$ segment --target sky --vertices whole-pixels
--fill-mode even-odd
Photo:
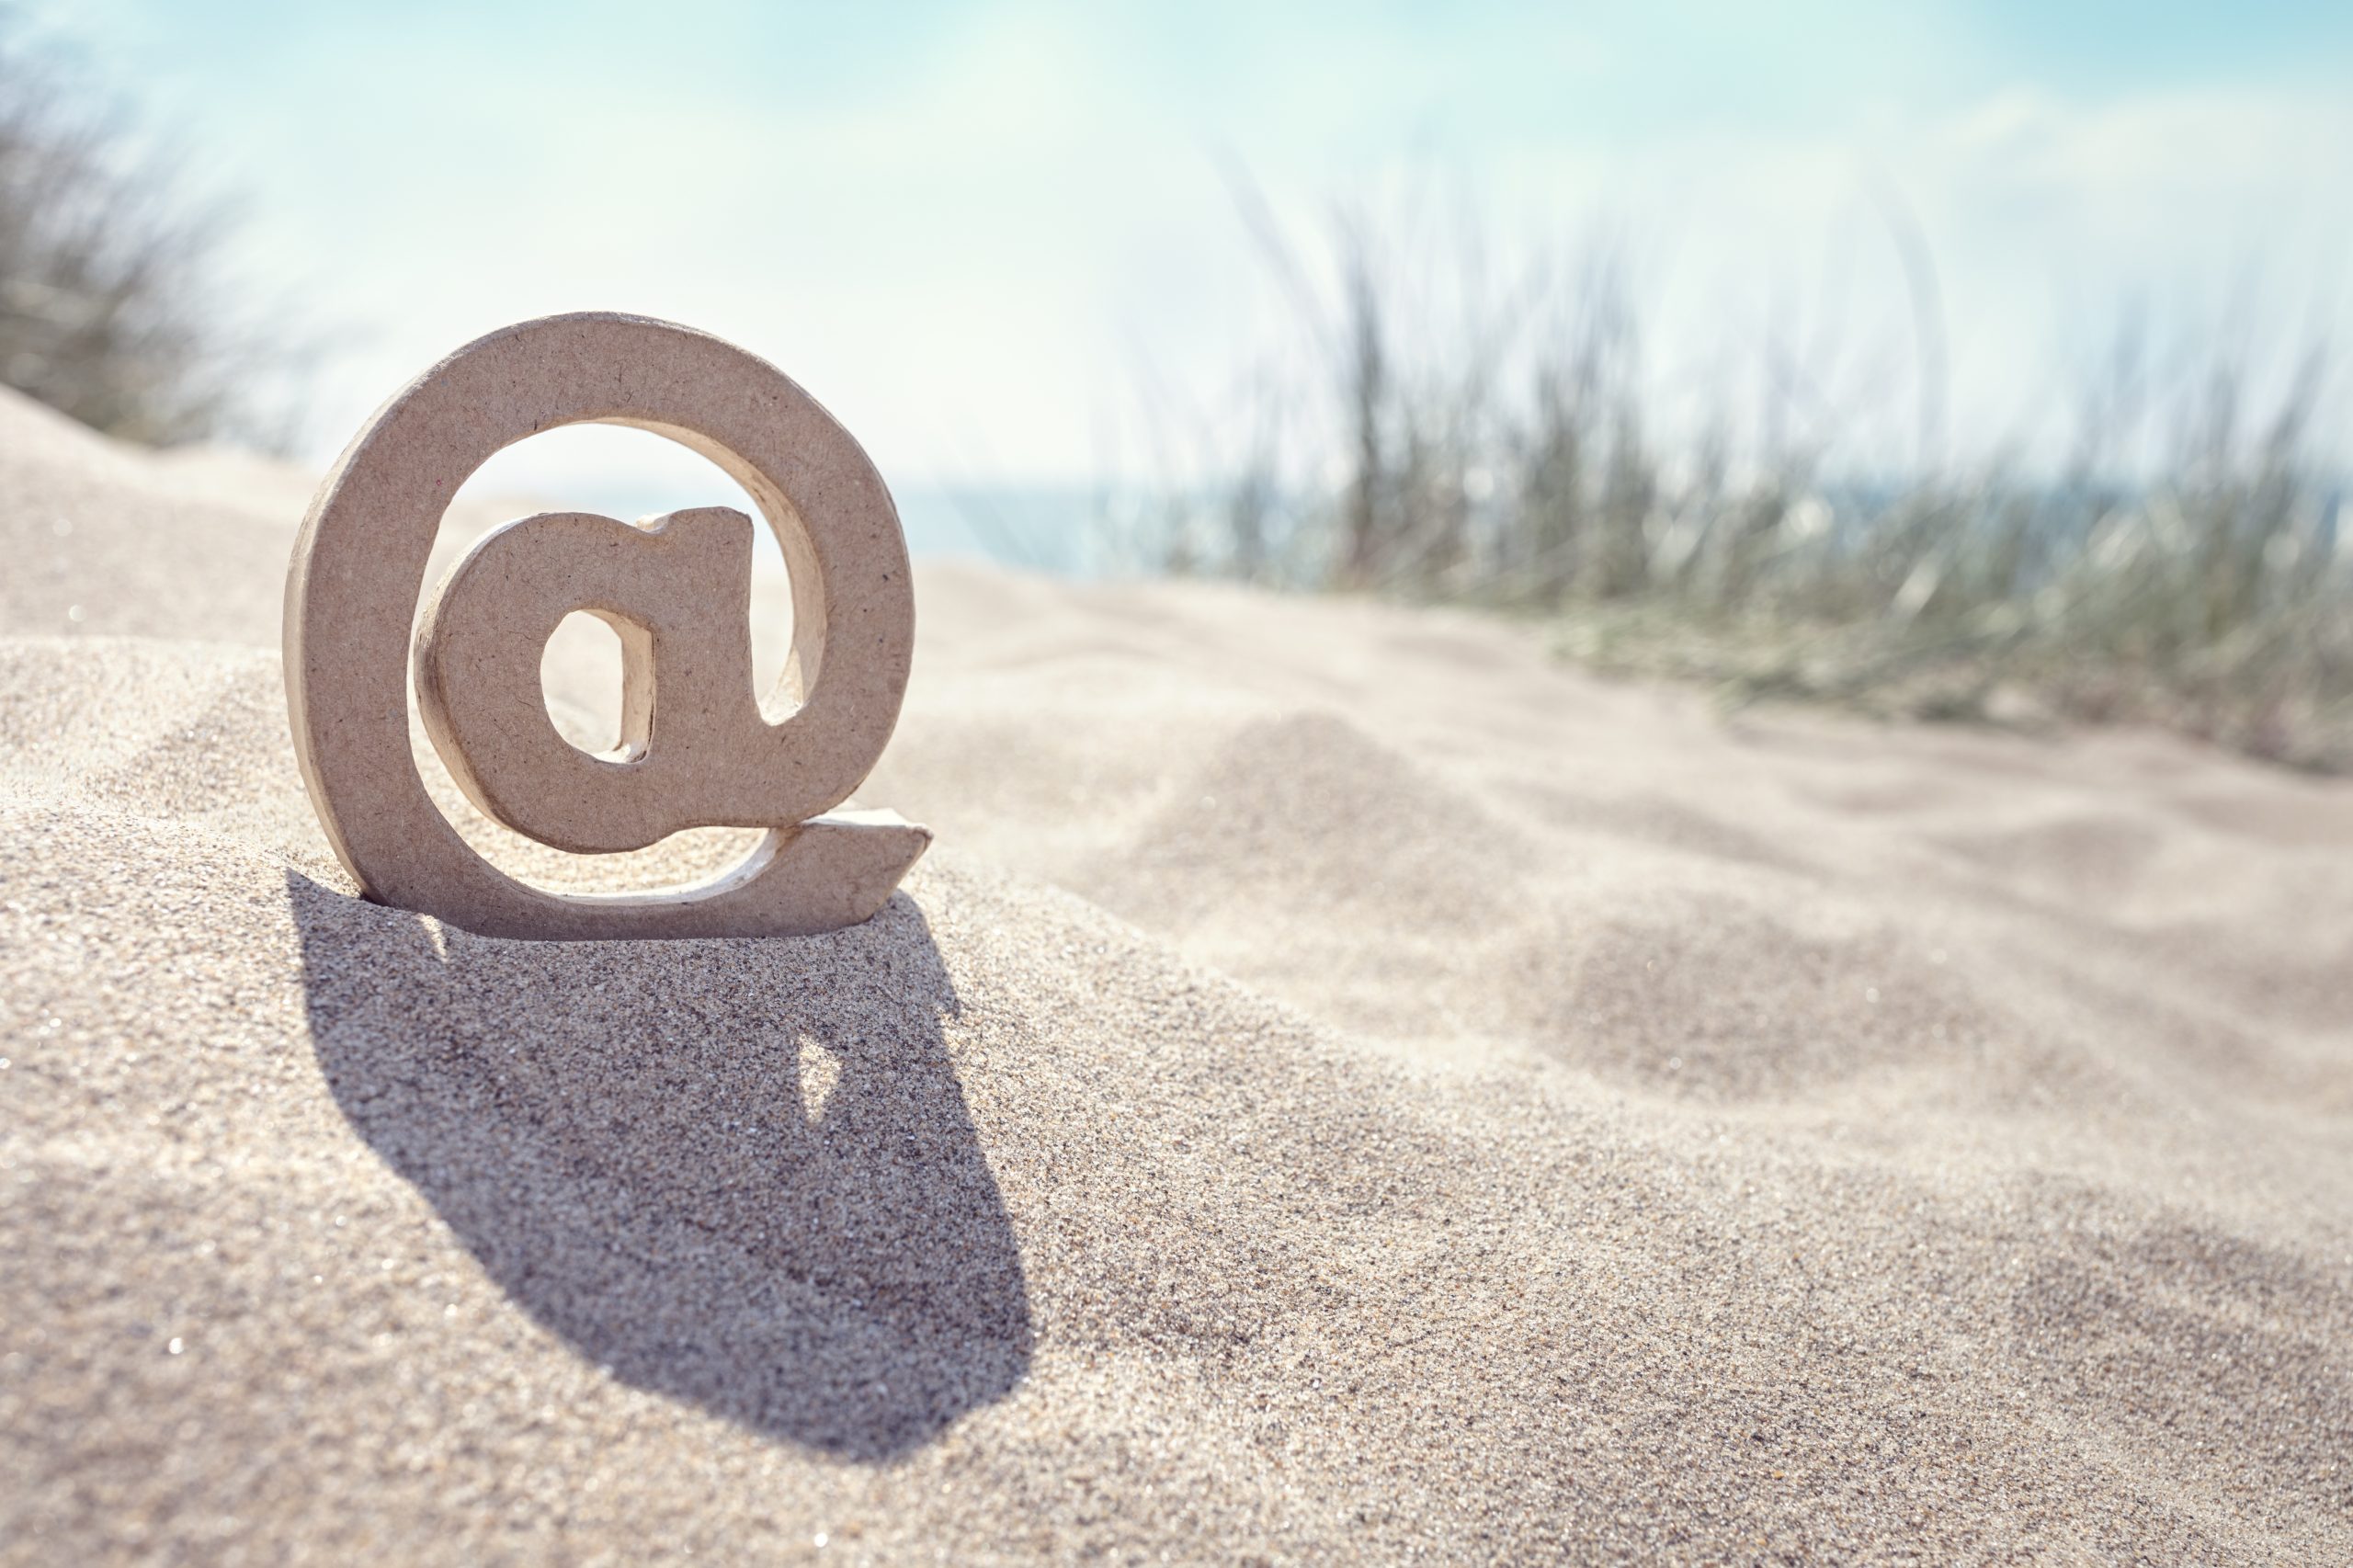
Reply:
[[[235,196],[247,219],[233,259],[257,297],[281,301],[329,347],[307,389],[303,455],[323,461],[381,399],[444,352],[506,322],[572,308],[631,309],[716,331],[782,366],[861,437],[895,486],[1079,484],[1150,474],[1166,408],[1213,424],[1262,358],[1307,335],[1235,193],[1253,189],[1311,278],[1328,274],[1336,222],[1472,243],[1500,275],[1546,257],[1618,256],[1654,375],[1699,402],[1745,397],[1742,354],[1773,338],[1891,443],[1966,454],[2050,427],[2122,319],[2136,312],[2186,339],[2245,341],[2261,364],[2353,324],[2353,6],[2337,4],[1616,5],[915,4],[294,4],[270,0],[51,0],[30,10],[173,144],[199,185]],[[621,490],[669,462],[636,432],[518,447],[492,477],[527,490],[584,476]],[[1933,270],[1927,314],[1902,236]],[[2337,420],[2336,451],[2353,451],[2353,399]]]

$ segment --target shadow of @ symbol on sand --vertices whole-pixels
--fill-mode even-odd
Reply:
[[[902,893],[868,925],[818,938],[621,943],[539,943],[483,938],[341,894],[290,872],[311,1034],[328,1088],[358,1134],[426,1197],[492,1278],[535,1319],[629,1384],[700,1405],[754,1429],[859,1460],[890,1460],[1015,1388],[1029,1366],[1032,1335],[1025,1276],[997,1185],[984,1162],[939,1026],[959,1006],[920,911]],[[835,1067],[820,1104],[804,1096],[804,1063]]]

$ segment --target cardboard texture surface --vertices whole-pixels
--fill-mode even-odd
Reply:
[[[552,938],[788,935],[833,929],[872,915],[929,843],[929,832],[887,812],[837,811],[879,759],[898,717],[912,658],[915,609],[904,538],[887,487],[854,437],[775,367],[705,334],[642,317],[589,313],[544,318],[492,333],[443,360],[387,403],[357,436],[321,486],[298,539],[288,582],[284,642],[289,706],[303,777],[329,838],[367,896],[487,935]],[[747,615],[753,520],[727,507],[693,508],[636,525],[584,513],[543,513],[492,532],[463,559],[417,617],[426,564],[440,518],[465,478],[498,449],[547,429],[585,421],[631,425],[681,441],[735,478],[777,532],[793,584],[794,641],[782,679],[793,710],[769,724],[753,691]],[[561,849],[591,854],[639,848],[688,826],[724,825],[770,830],[748,860],[714,882],[625,895],[559,896],[511,879],[467,846],[431,801],[410,749],[405,689],[414,620],[418,703],[433,744],[470,800],[509,828]],[[540,652],[566,614],[585,610],[613,625],[624,648],[623,742],[615,754],[591,757],[558,735],[540,696]]]

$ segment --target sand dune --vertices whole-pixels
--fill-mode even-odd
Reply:
[[[1602,684],[1555,665],[1530,633],[1451,615],[1193,586],[1067,586],[954,563],[921,571],[918,671],[896,742],[862,797],[932,824],[938,845],[875,923],[810,941],[541,946],[481,939],[349,897],[294,774],[277,665],[278,595],[304,479],[233,457],[155,458],[0,401],[0,1560],[1028,1559],[2335,1562],[2353,1559],[2353,791],[2131,732],[2036,739],[1779,715],[1727,724],[1689,694]],[[736,841],[705,834],[628,859],[632,876],[720,863]],[[555,882],[582,870],[476,827],[508,862]],[[574,702],[604,676],[583,665],[554,683]]]

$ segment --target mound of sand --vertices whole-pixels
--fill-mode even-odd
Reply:
[[[809,941],[549,946],[485,940],[351,898],[294,774],[275,648],[282,568],[306,482],[250,461],[141,454],[0,401],[0,1559],[399,1560],[1146,1559],[2347,1561],[2353,1540],[2353,792],[2130,733],[2043,741],[1786,717],[1728,727],[1688,696],[1600,684],[1555,665],[1526,634],[1451,616],[1185,586],[1065,586],[952,564],[923,571],[916,687],[868,798],[934,825],[940,842],[880,919]],[[730,853],[715,839],[647,852],[677,866]]]

